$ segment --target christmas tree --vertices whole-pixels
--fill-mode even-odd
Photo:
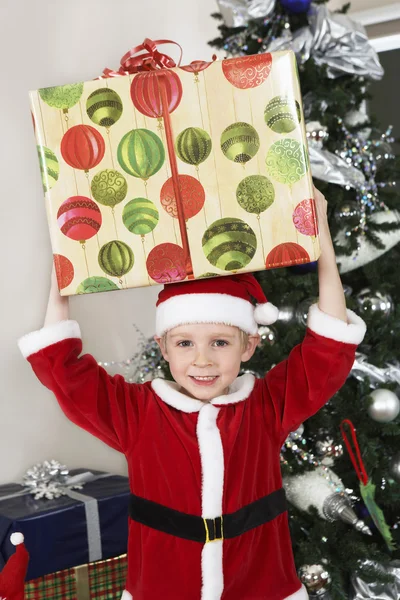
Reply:
[[[397,267],[400,257],[400,246],[395,244],[400,239],[399,194],[395,184],[399,171],[399,158],[392,153],[391,127],[380,130],[376,119],[367,116],[365,108],[369,84],[382,78],[383,70],[362,26],[353,22],[346,14],[349,4],[336,14],[329,11],[324,0],[266,0],[219,0],[220,12],[212,16],[221,21],[220,36],[209,43],[232,56],[291,49],[296,53],[308,132],[311,167],[315,184],[327,197],[329,221],[348,305],[365,319],[368,330],[348,381],[323,409],[289,437],[282,451],[282,468],[290,509],[290,519],[295,557],[300,575],[313,599],[400,598],[400,570],[393,560],[399,558],[400,488],[400,438],[399,405],[400,365],[397,361],[400,347],[400,291]],[[260,376],[287,356],[304,335],[307,311],[318,295],[316,264],[257,273],[270,301],[280,307],[280,318],[274,326],[260,328],[262,343],[246,369]],[[343,438],[349,441],[353,462]],[[360,585],[368,595],[357,595]],[[355,442],[359,446],[360,456],[355,452]]]

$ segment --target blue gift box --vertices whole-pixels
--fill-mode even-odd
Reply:
[[[0,571],[15,550],[10,541],[11,533],[20,532],[25,535],[25,545],[31,556],[26,580],[31,580],[47,574],[88,563],[97,560],[110,558],[124,554],[127,550],[128,526],[128,508],[130,491],[127,477],[105,474],[98,471],[89,470],[95,477],[79,490],[69,491],[69,495],[51,499],[35,499],[32,494],[24,493],[25,488],[18,484],[0,485]],[[71,476],[87,473],[89,469],[77,469],[69,471]]]

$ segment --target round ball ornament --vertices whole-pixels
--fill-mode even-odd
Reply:
[[[357,294],[356,299],[358,305],[361,310],[369,315],[379,313],[387,317],[389,317],[394,307],[392,299],[389,294],[378,291],[373,291],[369,288],[365,288]]]
[[[268,209],[274,201],[275,197],[275,192],[274,187],[270,180],[266,177],[261,175],[252,175],[243,179],[239,184],[236,193],[236,197],[239,205],[245,210],[250,213],[254,213],[258,215]]]
[[[295,315],[297,322],[305,326],[307,325],[308,313],[311,306],[317,302],[318,302],[318,298],[312,297],[304,300],[298,305],[295,311]]]
[[[292,185],[298,181],[306,174],[308,167],[307,154],[304,145],[293,139],[287,138],[278,141],[273,144],[268,151],[266,158],[266,164],[267,172],[270,177],[283,184]]]
[[[165,159],[165,151],[162,141],[159,136],[147,129],[134,129],[123,136],[118,146],[117,155],[118,162],[123,170],[132,176],[146,180],[160,170],[164,163]]]
[[[296,99],[285,96],[276,96],[267,105],[264,112],[264,118],[268,127],[278,134],[286,134],[292,132],[297,127],[301,120],[301,112],[300,105]]]
[[[58,254],[54,254],[53,258],[59,291],[69,286],[72,281],[74,277],[74,268],[72,262],[66,257],[62,255]]]
[[[188,175],[178,175],[181,199],[183,206],[183,214],[186,221],[200,212],[204,205],[205,201],[205,192],[203,187],[197,179]],[[161,204],[167,213],[173,217],[178,219],[178,206],[175,193],[173,178],[171,176],[163,185],[161,189],[160,196]]]
[[[98,165],[104,157],[105,149],[105,143],[101,133],[91,126],[87,125],[77,125],[70,128],[63,136],[60,147],[63,158],[68,165],[76,169],[83,170],[86,172]]]
[[[102,216],[99,208],[95,202],[84,196],[72,196],[62,203],[57,213],[57,223],[62,233],[67,237],[71,239],[82,243],[97,234],[102,224]]]
[[[276,330],[272,327],[263,325],[258,328],[258,333],[261,337],[260,341],[258,345],[260,347],[267,346],[273,346],[277,340],[277,334]]]
[[[320,564],[315,564],[313,565],[304,565],[300,567],[299,572],[300,579],[310,593],[314,594],[318,597],[328,590],[331,582],[331,576],[324,566]]]
[[[257,153],[260,147],[260,141],[258,133],[252,125],[244,122],[237,122],[227,127],[223,132],[221,136],[221,148],[224,155],[231,161],[244,164],[251,160]]]
[[[113,169],[105,169],[94,176],[91,183],[91,189],[93,198],[102,205],[113,208],[125,199],[128,189],[128,185],[124,175]]]
[[[86,103],[86,111],[91,121],[97,125],[108,128],[117,122],[121,117],[123,110],[123,105],[120,96],[113,90],[109,88],[99,88],[90,94]]]
[[[127,203],[124,207],[122,217],[123,222],[126,228],[133,234],[143,236],[154,230],[158,223],[159,219],[159,213],[154,203],[146,198],[135,198]]]
[[[317,228],[316,213],[314,206],[314,199],[306,199],[297,204],[294,210],[292,217],[295,228],[302,234],[308,236],[316,236],[318,232]]]
[[[57,181],[59,177],[59,165],[58,160],[54,152],[50,149],[46,147],[38,145],[37,148],[40,166],[42,181],[43,188],[45,192],[49,191],[54,185]]]
[[[181,281],[185,279],[187,275],[186,270],[186,261],[184,249],[175,244],[169,243],[163,243],[152,249],[147,258],[146,265],[149,276],[155,281],[160,284],[164,284],[174,282]]]
[[[391,477],[398,483],[400,483],[400,453],[398,453],[390,460],[389,467],[389,472]]]
[[[207,159],[211,152],[212,144],[209,134],[203,129],[196,127],[189,127],[180,133],[177,138],[175,144],[176,153],[182,161],[188,164],[196,166],[196,167]]]
[[[168,106],[168,113],[172,113],[179,105],[182,97],[182,85],[178,74],[170,69],[163,69],[161,75],[159,71],[152,71],[139,73],[133,77],[130,90],[132,102],[137,110],[144,115],[153,118],[162,118],[164,110],[161,98],[160,87],[161,84],[166,91]]]
[[[132,268],[134,264],[134,255],[132,249],[124,242],[117,240],[112,240],[101,247],[99,251],[98,260],[101,269],[107,274],[111,276],[120,278],[128,273]]]
[[[400,411],[400,402],[398,396],[390,390],[383,388],[379,388],[372,391],[370,395],[371,401],[368,407],[368,415],[375,421],[381,423],[389,423],[396,419]]]
[[[298,244],[293,242],[284,242],[274,247],[269,253],[266,258],[266,269],[286,266],[290,266],[296,264],[306,263],[310,262],[310,258],[306,250]]]
[[[347,201],[342,203],[335,209],[334,213],[334,217],[336,221],[341,223],[344,227],[353,227],[360,223],[361,215],[360,207],[357,202],[353,201]]]
[[[104,277],[100,276],[95,276],[87,278],[81,282],[77,288],[76,293],[77,294],[95,293],[100,292],[111,291],[121,289],[112,281]]]
[[[271,53],[265,53],[242,57],[222,61],[222,67],[223,73],[227,80],[235,87],[241,89],[248,89],[257,87],[264,83],[268,77],[270,73],[272,65],[272,57]]]
[[[62,111],[67,114],[69,108],[71,108],[78,102],[82,95],[83,91],[83,83],[77,83],[61,86],[57,86],[39,89],[39,94],[42,100],[51,107],[64,110]]]
[[[205,232],[202,239],[202,245],[204,253],[207,259],[213,266],[225,271],[235,271],[245,268],[250,262],[254,256],[257,248],[257,239],[255,233],[249,225],[240,219],[228,217],[218,220],[211,224]]]

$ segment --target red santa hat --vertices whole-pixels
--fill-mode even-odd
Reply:
[[[237,327],[249,334],[257,334],[258,324],[269,325],[277,320],[279,311],[272,303],[268,302],[260,285],[254,276],[250,274],[240,274],[236,275],[195,280],[188,282],[167,284],[159,294],[156,306],[156,335],[160,337],[169,330],[180,325],[195,323],[220,323]],[[252,304],[254,299],[258,305]]]
[[[6,565],[0,573],[0,600],[24,600],[24,585],[29,559],[29,555],[23,543],[24,541],[24,536],[20,533],[13,533],[10,538],[13,545],[17,546],[16,552],[10,557]]]

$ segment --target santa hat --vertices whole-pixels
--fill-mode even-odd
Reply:
[[[6,565],[0,573],[0,600],[24,600],[24,585],[29,559],[29,555],[23,543],[24,541],[24,536],[20,533],[13,533],[10,539],[12,544],[17,546],[16,552],[10,557]]]
[[[272,303],[268,302],[260,285],[252,274],[239,274],[235,275],[195,280],[188,282],[167,284],[159,294],[156,306],[156,335],[160,337],[169,330],[180,325],[195,323],[220,323],[237,327],[249,334],[257,334],[258,324],[269,325],[277,320],[279,311]],[[253,306],[253,299],[257,302],[257,306]]]

